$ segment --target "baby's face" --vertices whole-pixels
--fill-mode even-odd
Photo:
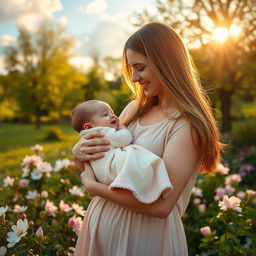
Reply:
[[[95,111],[90,122],[93,128],[94,127],[98,127],[100,126],[105,127],[109,127],[113,128],[118,129],[119,125],[119,119],[113,112],[109,105],[103,102],[96,102],[98,103],[94,103],[93,107]]]

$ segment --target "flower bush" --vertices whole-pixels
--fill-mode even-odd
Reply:
[[[255,169],[256,159],[255,148],[253,147],[244,150],[236,151],[233,155],[226,158],[225,166],[220,164],[214,174],[201,174],[197,180],[191,197],[190,204],[186,213],[183,217],[188,241],[190,255],[209,255],[220,256],[224,255],[245,256],[251,256],[256,255],[256,246],[255,248],[256,238],[255,234],[256,228],[256,199],[255,184],[256,171]]]
[[[73,255],[75,243],[82,224],[82,220],[89,202],[90,198],[82,186],[80,179],[80,173],[75,167],[73,162],[68,159],[59,159],[52,163],[46,161],[42,146],[38,145],[31,148],[34,154],[23,157],[20,169],[20,175],[16,176],[0,174],[0,255]],[[189,255],[208,255],[218,256],[241,255],[249,256],[256,255],[256,238],[255,234],[256,200],[255,184],[256,180],[256,149],[252,147],[237,152],[233,155],[227,158],[224,165],[220,164],[214,174],[200,174],[192,192],[191,200],[186,213],[183,217],[189,248]]]
[[[74,250],[75,243],[81,227],[82,222],[82,218],[85,214],[85,210],[90,200],[83,188],[80,181],[80,172],[69,159],[59,159],[53,164],[46,162],[42,146],[36,145],[31,148],[35,153],[24,157],[21,166],[20,176],[13,177],[10,175],[4,176],[0,175],[0,255],[72,255]]]

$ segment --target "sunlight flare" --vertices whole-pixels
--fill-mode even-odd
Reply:
[[[218,42],[218,43],[222,43],[228,38],[229,34],[228,30],[226,28],[222,27],[218,27],[214,29],[213,32],[213,36],[214,40]]]
[[[214,40],[219,43],[224,43],[227,39],[231,37],[234,38],[238,37],[241,33],[241,27],[238,26],[234,24],[232,24],[229,29],[228,29],[224,27],[217,27],[213,29],[212,35]]]

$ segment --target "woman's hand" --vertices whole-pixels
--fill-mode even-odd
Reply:
[[[80,176],[81,178],[82,183],[84,187],[91,197],[95,196],[94,191],[94,187],[97,183],[95,175],[92,169],[93,168],[86,168],[85,171],[82,172]]]
[[[104,152],[108,151],[109,149],[108,145],[110,144],[109,141],[108,141],[103,138],[104,136],[105,135],[97,131],[95,131],[89,133],[82,138],[77,142],[73,148],[72,153],[73,151],[73,156],[77,159],[81,161],[89,161],[99,159],[104,157]]]

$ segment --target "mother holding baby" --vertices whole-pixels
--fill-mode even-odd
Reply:
[[[198,173],[203,172],[213,172],[220,158],[221,144],[219,140],[219,134],[208,99],[200,84],[189,53],[181,39],[174,30],[163,24],[153,22],[145,25],[131,36],[126,42],[123,52],[123,75],[133,94],[134,98],[125,108],[120,116],[120,120],[129,130],[133,137],[133,143],[141,146],[154,153],[163,159],[173,188],[172,192],[165,198],[161,197],[152,203],[145,204],[137,200],[129,190],[121,189],[110,190],[107,185],[98,183],[92,169],[88,163],[82,175],[83,182],[87,191],[94,196],[88,207],[76,246],[75,255],[83,256],[87,255],[94,256],[184,256],[188,255],[186,238],[181,218],[185,211]],[[84,166],[81,161],[90,161],[104,157],[104,152],[108,150],[108,141],[104,140],[104,135],[96,132],[87,133],[86,139],[81,140],[75,145],[73,152],[76,159],[80,160],[80,165]]]

